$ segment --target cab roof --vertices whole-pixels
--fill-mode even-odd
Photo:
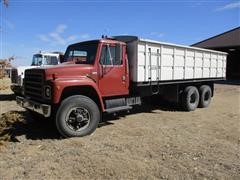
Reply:
[[[40,52],[38,53],[33,54],[35,55],[39,55],[52,56],[59,56],[61,54],[59,53],[45,52]]]
[[[88,41],[84,41],[76,43],[69,45],[70,46],[76,46],[86,44],[98,44],[99,42],[106,43],[111,43],[109,44],[114,43],[126,44],[123,42],[118,40],[107,38],[104,38],[100,39],[92,40]]]

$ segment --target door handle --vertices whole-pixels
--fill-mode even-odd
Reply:
[[[124,74],[122,77],[122,81],[126,81],[126,76]]]

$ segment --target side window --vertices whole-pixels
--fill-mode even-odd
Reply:
[[[105,65],[121,65],[122,63],[122,61],[116,60],[116,47],[114,46],[108,46],[104,45],[102,48],[100,63],[100,64]]]
[[[103,46],[102,49],[101,55],[100,64],[105,65],[109,65],[112,63],[108,62],[107,61],[107,57],[106,59],[107,55],[107,46]]]
[[[51,64],[53,65],[57,65],[58,64],[58,60],[57,57],[53,56],[49,58],[51,58]]]

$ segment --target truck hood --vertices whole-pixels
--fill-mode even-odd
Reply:
[[[21,75],[23,79],[24,77],[24,73],[26,69],[30,69],[38,67],[36,66],[20,66],[16,68],[17,70],[18,76],[20,76]]]
[[[93,67],[92,65],[78,64],[62,64],[58,65],[49,67],[40,68],[45,70],[46,80],[50,80],[54,78],[53,77],[57,79],[62,78],[78,78],[82,76],[85,76],[91,73],[93,69]]]

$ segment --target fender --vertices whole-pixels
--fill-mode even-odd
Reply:
[[[61,96],[64,89],[68,87],[75,86],[91,86],[96,92],[99,98],[99,100],[101,105],[102,111],[105,111],[104,104],[102,98],[102,96],[95,81],[92,79],[86,76],[81,76],[83,77],[79,77],[63,78],[58,78],[54,80],[52,80],[53,94],[53,103],[56,104],[60,103]]]

